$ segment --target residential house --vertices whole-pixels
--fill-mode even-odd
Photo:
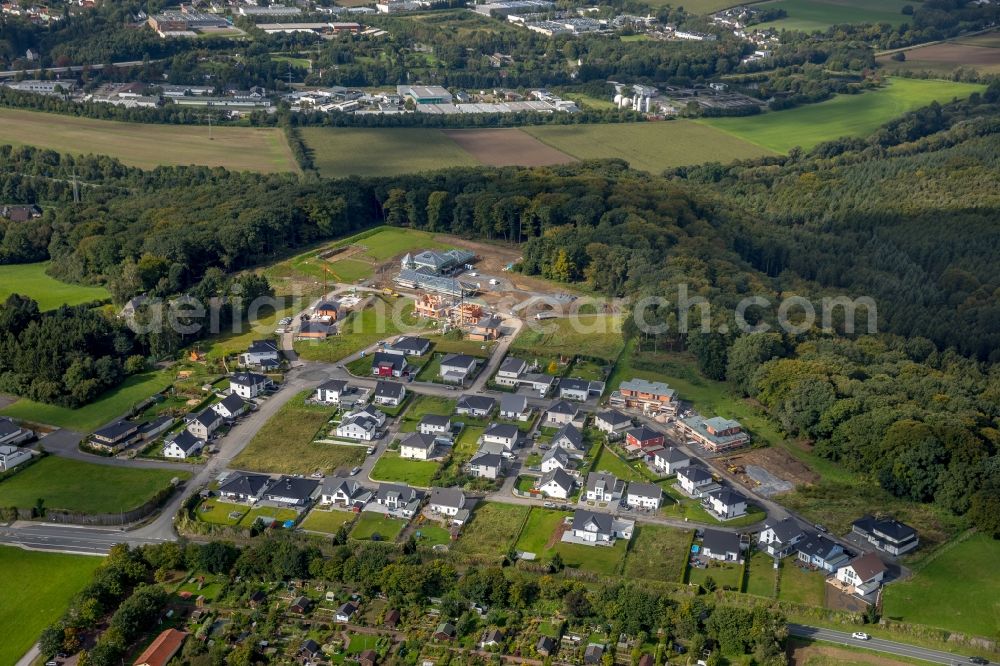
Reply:
[[[237,395],[247,400],[253,399],[273,387],[273,381],[264,375],[248,372],[234,374],[230,379],[230,385],[229,392]]]
[[[590,396],[591,382],[576,378],[564,378],[559,381],[558,387],[559,391],[558,397],[562,399],[573,400],[583,402],[587,400]]]
[[[383,381],[377,382],[373,399],[375,403],[391,406],[397,406],[403,403],[406,396],[406,388],[401,384],[393,382]]]
[[[475,323],[471,325],[468,331],[468,336],[470,340],[479,341],[489,341],[498,339],[501,335],[501,329],[502,319],[494,315],[485,315]]]
[[[436,444],[434,436],[417,432],[410,433],[401,440],[399,452],[400,458],[405,458],[421,460],[428,460],[434,457],[435,453]]]
[[[618,520],[608,514],[593,512],[578,508],[574,513],[572,520],[572,537],[590,544],[612,546],[617,538],[630,539],[634,528],[634,521]]]
[[[0,472],[5,472],[31,459],[32,455],[29,450],[10,445],[0,445]]]
[[[0,206],[0,217],[15,222],[26,222],[32,219],[36,219],[42,216],[42,211],[40,207],[35,204],[29,204],[25,205],[6,205]],[[27,53],[31,54],[33,52],[29,49]]]
[[[231,420],[243,415],[249,409],[250,405],[242,398],[235,394],[230,394],[220,402],[212,405],[211,408],[215,413],[224,419]]]
[[[723,520],[735,518],[746,514],[747,506],[747,498],[740,493],[727,487],[708,493],[707,502],[709,510],[717,517]]]
[[[676,474],[678,483],[685,492],[694,497],[700,497],[705,493],[709,492],[707,488],[717,484],[712,476],[705,468],[697,466],[689,466],[679,469]]]
[[[398,624],[400,620],[401,616],[399,609],[391,609],[386,612],[383,621],[384,625],[389,628],[395,628]]]
[[[549,448],[542,457],[540,468],[543,473],[547,473],[557,469],[567,470],[572,468],[570,457],[566,450],[561,447],[555,446]]]
[[[356,481],[347,477],[334,476],[325,479],[320,489],[320,503],[328,505],[336,504],[348,507],[361,507],[373,498],[373,492]]]
[[[324,382],[317,387],[314,397],[316,401],[327,404],[340,404],[341,398],[348,389],[348,381],[331,379]]]
[[[244,366],[271,369],[275,368],[280,364],[281,356],[276,340],[262,339],[260,340],[254,340],[248,348],[240,357],[240,363]]]
[[[611,436],[619,436],[632,426],[632,418],[614,409],[610,409],[599,413],[595,417],[594,424],[597,429]]]
[[[678,425],[683,432],[709,451],[715,452],[737,448],[750,442],[750,436],[742,430],[741,424],[737,421],[720,417],[706,419],[698,414],[678,421]]]
[[[504,635],[499,629],[492,629],[487,631],[483,634],[479,643],[480,649],[494,649],[502,646],[504,639]]]
[[[318,493],[320,483],[316,479],[288,476],[282,476],[274,482],[264,491],[263,500],[294,506],[306,506]]]
[[[526,387],[535,392],[541,397],[547,396],[557,382],[556,378],[550,375],[542,373],[528,373],[521,376],[517,383],[522,387]]]
[[[497,402],[495,399],[483,396],[473,395],[465,395],[459,398],[456,407],[456,414],[467,415],[477,418],[486,418],[496,408]]]
[[[465,382],[474,371],[478,363],[478,359],[464,354],[447,354],[441,360],[439,372],[439,376],[444,382],[454,384],[461,384]]]
[[[679,449],[673,447],[666,447],[653,454],[653,467],[663,472],[668,475],[675,474],[682,468],[690,465],[690,457]]]
[[[440,622],[432,636],[435,640],[444,641],[449,641],[454,639],[457,634],[456,628],[450,622]]]
[[[114,453],[119,451],[129,444],[139,431],[141,424],[127,420],[119,420],[92,433],[90,440],[91,445],[97,448]]]
[[[481,441],[483,443],[502,444],[508,451],[514,449],[517,445],[520,434],[518,427],[512,424],[492,423],[487,427],[482,436]]]
[[[791,518],[786,518],[779,521],[769,521],[765,523],[764,529],[760,532],[758,540],[758,547],[773,557],[782,558],[794,552],[796,545],[805,538],[806,534],[797,521]]]
[[[188,430],[182,430],[165,442],[162,451],[163,456],[167,458],[186,459],[197,456],[202,450],[205,444],[204,440],[197,437]]]
[[[350,622],[353,617],[358,610],[358,606],[352,602],[347,602],[338,607],[335,612],[335,619],[337,622],[344,623]]]
[[[554,404],[546,411],[545,416],[544,425],[549,426],[559,426],[571,423],[575,423],[578,419],[579,409],[570,403],[564,400],[560,400]]]
[[[504,474],[504,462],[502,456],[490,453],[479,452],[468,462],[468,471],[472,476],[496,479]]]
[[[561,499],[568,499],[575,485],[575,479],[561,468],[557,467],[542,475],[536,484],[536,488],[545,495],[549,497]]]
[[[421,419],[417,427],[417,431],[422,434],[440,436],[450,436],[452,430],[451,417],[433,414],[425,414]]]
[[[613,392],[608,400],[612,406],[631,409],[636,409],[648,414],[671,413],[676,412],[676,392],[664,383],[635,378],[620,384],[618,390]]]
[[[556,641],[552,638],[548,636],[541,636],[536,644],[535,649],[538,654],[542,656],[549,656],[553,655],[556,649]]]
[[[344,416],[335,431],[337,437],[362,441],[371,441],[378,438],[380,429],[384,420],[384,415],[374,409],[366,409],[350,413]],[[376,414],[381,415],[381,421]]]
[[[455,516],[466,507],[467,500],[463,492],[460,488],[455,487],[453,488],[437,488],[433,489],[429,502],[429,507],[432,512],[448,516]]]
[[[289,607],[290,611],[297,614],[303,615],[309,612],[313,605],[311,600],[303,596],[299,596],[293,600]]]
[[[271,483],[270,477],[261,474],[245,473],[236,472],[230,475],[218,488],[218,494],[222,498],[230,501],[252,503],[258,501]]]
[[[333,332],[333,327],[321,321],[310,320],[302,323],[299,328],[296,334],[296,339],[303,340],[325,340]]]
[[[662,501],[662,489],[658,486],[651,483],[632,482],[628,484],[626,496],[626,504],[631,507],[655,511],[660,508]]]
[[[335,301],[328,301],[324,300],[317,303],[313,310],[313,317],[328,322],[338,320],[340,305]]]
[[[171,628],[163,631],[153,641],[140,655],[134,662],[134,666],[166,666],[178,653],[188,635],[186,632]]]
[[[13,446],[29,440],[34,437],[34,431],[22,427],[11,419],[6,417],[0,417],[0,445],[6,445]]]
[[[629,451],[640,451],[651,453],[655,450],[662,448],[665,440],[664,434],[644,425],[626,431],[626,446]]]
[[[140,428],[139,435],[140,439],[144,441],[150,441],[154,439],[171,428],[176,420],[171,416],[165,415],[159,417],[145,424]]]
[[[603,664],[603,658],[605,649],[603,645],[594,643],[590,643],[585,649],[584,656],[584,664],[588,666],[598,666]]]
[[[376,493],[376,502],[384,506],[390,511],[401,515],[410,519],[416,512],[422,499],[422,494],[410,487],[402,484],[382,483]]]
[[[739,534],[732,532],[705,528],[702,540],[701,551],[706,557],[717,560],[737,562],[741,561],[742,547]]]
[[[321,650],[321,646],[315,641],[311,639],[308,639],[303,642],[298,652],[298,656],[303,657],[309,660],[318,659],[322,659],[324,655]]]
[[[429,339],[415,336],[401,336],[394,342],[385,348],[385,352],[392,354],[400,354],[408,356],[421,356],[426,354],[430,351],[431,343]]]
[[[187,424],[187,430],[200,439],[207,441],[218,428],[222,426],[223,422],[223,418],[215,411],[211,407],[190,419]]]
[[[385,352],[375,352],[372,356],[372,375],[380,377],[400,377],[409,376],[410,372],[410,367],[404,355]]]
[[[916,548],[919,544],[917,531],[911,527],[891,518],[877,519],[870,515],[866,515],[852,523],[852,531],[866,539],[879,550],[886,552],[894,556],[898,556]]]
[[[608,502],[612,502],[621,498],[625,487],[625,481],[618,479],[612,474],[604,472],[590,472],[587,476],[585,488],[585,496],[588,501]]]
[[[585,455],[587,448],[583,435],[573,424],[566,424],[555,433],[550,441],[550,448],[560,448],[567,452],[570,456],[577,458],[581,458]]]
[[[500,365],[494,379],[497,384],[504,386],[517,386],[520,378],[527,370],[528,364],[523,360],[509,355]]]
[[[499,405],[499,414],[500,418],[525,422],[529,420],[532,411],[525,396],[513,394],[506,394],[501,397]]]
[[[864,554],[837,569],[836,579],[850,588],[851,593],[863,597],[875,592],[882,584],[887,568],[878,555],[872,552]]]
[[[829,573],[835,572],[842,566],[846,565],[850,559],[841,546],[823,535],[817,534],[810,534],[795,546],[798,552],[797,559],[809,565],[823,570]]]

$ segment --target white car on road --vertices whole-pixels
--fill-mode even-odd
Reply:
[[[866,641],[870,639],[870,635],[864,632],[854,632],[851,637],[858,640]]]

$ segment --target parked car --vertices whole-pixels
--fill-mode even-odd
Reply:
[[[814,528],[821,532],[828,532],[828,530],[824,525],[820,524],[816,524],[815,523]]]
[[[969,661],[974,664],[981,665],[986,665],[990,663],[988,659],[980,656],[974,656],[969,658]]]
[[[870,639],[870,637],[867,633],[863,632],[854,632],[851,637],[858,640],[866,641]]]
[[[555,508],[555,504],[552,502],[544,502],[543,505],[544,508],[548,508],[550,509]]]
[[[362,468],[360,466],[356,466],[351,470],[350,475],[355,476],[353,475],[357,475],[360,472]]]

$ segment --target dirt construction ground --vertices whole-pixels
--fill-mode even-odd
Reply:
[[[759,482],[763,475],[755,474],[747,474],[746,469],[754,467],[760,468],[766,472],[765,476],[775,477],[796,486],[813,483],[819,480],[819,476],[782,449],[773,447],[769,447],[741,452],[729,457],[715,461],[719,466],[744,468],[735,474],[743,484],[752,489],[760,491],[764,494],[775,494],[766,492],[766,488],[762,488]],[[756,482],[752,476],[757,476]]]
[[[983,73],[991,73],[1000,72],[1000,48],[981,44],[946,42],[908,50],[905,53],[907,60],[903,63],[897,63],[887,56],[879,57],[879,63],[888,67],[903,67],[914,70],[927,69],[931,71],[948,71],[957,67],[974,68]]]
[[[485,129],[483,130],[445,130],[445,134],[476,159],[484,164],[492,166],[519,166],[530,167],[563,164],[576,161],[573,157],[545,144],[519,129]]]
[[[873,653],[843,649],[835,646],[822,644],[804,644],[798,641],[790,641],[788,650],[789,664],[793,666],[825,666],[837,664],[884,666],[907,666],[907,662],[899,661]]]

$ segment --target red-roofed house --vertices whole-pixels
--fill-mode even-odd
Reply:
[[[139,657],[134,663],[134,666],[164,666],[178,653],[188,633],[171,628],[162,632]]]

